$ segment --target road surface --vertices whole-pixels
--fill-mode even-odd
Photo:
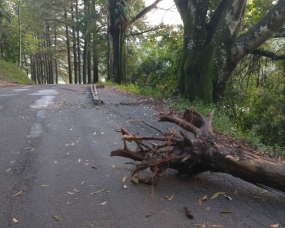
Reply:
[[[225,174],[207,172],[194,177],[176,176],[174,171],[169,171],[162,179],[157,188],[141,184],[137,185],[122,181],[130,172],[132,166],[124,164],[128,159],[109,156],[111,151],[122,147],[121,134],[116,131],[123,125],[131,132],[146,135],[157,134],[150,129],[136,122],[130,121],[130,117],[142,120],[158,127],[166,128],[171,126],[156,122],[155,111],[141,104],[134,106],[120,105],[120,102],[133,102],[132,97],[115,92],[112,88],[98,89],[99,97],[104,100],[105,105],[96,107],[92,102],[89,86],[81,85],[40,85],[36,86],[22,86],[0,89],[0,227],[39,228],[55,228],[59,227],[78,228],[96,227],[101,228],[173,228],[204,227],[220,227],[215,225],[232,228],[257,227],[270,227],[273,223],[285,228],[285,201],[284,196],[270,192]],[[212,200],[208,199],[216,192],[226,192],[233,200],[220,196]],[[184,209],[186,205],[192,212],[194,219],[187,218]],[[207,200],[199,202],[205,195],[207,195]],[[223,210],[231,211],[232,213],[219,213]],[[172,197],[170,201],[165,196]],[[147,172],[141,175],[150,175]]]

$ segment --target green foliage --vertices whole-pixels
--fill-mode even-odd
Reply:
[[[16,66],[14,64],[0,60],[0,78],[6,81],[11,82],[16,82],[20,84],[25,84],[30,83],[34,84],[34,82],[28,78],[26,74]]]
[[[284,136],[285,132],[285,79],[283,75],[284,63],[280,62],[272,62],[267,59],[254,56],[245,59],[236,69],[228,86],[226,98],[224,104],[225,111],[234,123],[236,127],[244,133],[249,141],[254,145],[264,150],[270,151],[278,150],[281,154],[285,154],[285,140]]]
[[[157,89],[161,95],[158,96],[169,96],[176,89],[177,79],[177,73],[182,45],[182,27],[166,26],[162,24],[158,30],[149,34],[148,35],[148,39],[141,43],[140,51],[139,49],[138,53],[139,57],[137,63],[137,67],[134,69],[128,72],[128,80],[137,85],[141,90],[148,91],[152,91],[153,89]],[[133,63],[135,58],[132,58]]]

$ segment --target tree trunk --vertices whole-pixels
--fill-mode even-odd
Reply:
[[[78,62],[78,81],[80,85],[82,82],[81,76],[82,78],[81,69],[81,55],[80,44],[80,40],[79,29],[77,29],[77,46]],[[78,0],[76,0],[76,19],[77,23],[79,22],[78,7]]]
[[[91,82],[96,83],[99,81],[99,72],[98,67],[99,67],[97,50],[96,37],[96,31],[93,31],[93,38],[92,36],[93,40],[92,50],[93,62],[93,81]]]
[[[123,12],[123,11],[119,13],[122,15],[119,15],[118,14],[117,1],[113,0],[109,0],[110,23],[110,25],[109,30],[112,37],[113,43],[113,66],[112,73],[114,78],[114,82],[117,83],[121,84],[122,83],[124,78],[125,78],[125,67],[124,63],[125,51],[125,42],[126,30],[128,26],[128,21]],[[120,5],[124,5],[123,1],[119,1]],[[118,23],[118,17],[121,16],[121,21],[120,19]]]
[[[131,175],[132,176],[141,171],[150,168],[154,175],[150,178],[139,178],[141,182],[156,184],[164,173],[168,168],[175,169],[184,174],[193,175],[206,171],[220,172],[227,173],[252,183],[267,186],[285,192],[285,164],[281,160],[268,158],[260,155],[256,152],[245,148],[241,145],[237,145],[229,140],[213,134],[212,123],[214,115],[214,110],[206,119],[198,112],[194,108],[186,110],[183,117],[176,116],[171,113],[166,115],[162,113],[158,118],[163,122],[171,122],[176,124],[182,129],[178,132],[172,132],[164,133],[157,129],[149,125],[148,126],[158,131],[161,137],[142,137],[130,134],[126,129],[122,128],[121,131],[123,135],[124,148],[116,150],[111,152],[111,156],[120,156],[132,159],[139,162],[134,164],[135,168]],[[135,143],[137,147],[137,151],[132,151],[128,146],[126,141]],[[191,139],[185,131],[193,133],[195,138]]]
[[[131,19],[126,16],[125,12],[127,1],[119,0],[109,0],[109,9],[110,23],[109,30],[112,37],[113,43],[112,41],[113,47],[113,66],[112,73],[114,78],[114,82],[121,84],[126,77],[125,62],[125,45],[126,31],[129,26],[141,18],[149,12],[156,7],[156,6],[161,0],[157,0],[152,4],[145,8],[139,13]]]
[[[88,55],[88,44],[87,39],[85,34],[84,38],[84,42],[83,57],[83,84],[87,84],[87,67],[88,63],[87,65]]]
[[[68,68],[69,80],[69,84],[72,84],[73,83],[72,76],[71,60],[70,46],[69,35],[68,25],[66,24],[65,28],[66,32],[66,42],[67,48],[68,64]],[[64,11],[64,15],[66,20],[67,20],[67,10],[65,7]]]
[[[76,85],[78,82],[78,74],[77,65],[78,65],[77,61],[76,44],[76,36],[74,22],[75,24],[74,17],[74,9],[73,4],[72,2],[71,7],[72,24],[72,35],[73,41],[72,39],[73,45],[73,49],[74,65],[74,81]]]
[[[54,36],[54,40],[55,54],[55,61],[54,59],[55,63],[55,74],[56,84],[58,84],[58,65],[57,50],[57,25],[55,24]]]
[[[87,66],[88,80],[88,84],[91,84],[92,82],[92,74],[91,76],[92,72],[91,74],[92,70],[91,71],[92,67],[91,54],[91,52],[90,47],[88,47],[87,56]],[[88,45],[90,42],[90,33],[88,36]]]
[[[241,21],[245,10],[246,4],[246,0],[222,0],[215,10],[210,19],[208,14],[210,5],[210,1],[188,0],[174,0],[181,17],[184,24],[184,42],[179,72],[178,88],[181,94],[193,100],[198,97],[208,103],[217,102],[223,99],[228,80],[232,72],[240,60],[264,43],[268,39],[282,26],[285,20],[285,1],[279,1],[274,7],[263,19],[247,32],[238,37]]]
[[[3,43],[2,38],[2,32],[3,34],[2,29],[2,25],[3,27],[2,23],[3,23],[1,19],[0,20],[0,61],[2,57],[2,47]]]
[[[112,58],[111,53],[112,53],[111,48],[110,31],[111,30],[108,29],[107,34],[107,39],[108,49],[107,56],[108,54],[107,59],[107,81],[111,81],[112,71],[112,66],[113,66],[112,62]],[[111,26],[110,25],[110,18],[108,13],[108,28]]]
[[[19,45],[18,60],[18,67],[21,68],[22,66],[22,62],[21,64],[22,60],[21,58],[22,54],[22,47],[21,43],[22,43],[21,35],[22,37],[21,32],[22,34],[21,29],[21,12],[20,14],[21,8],[21,0],[18,0],[18,25],[19,41]]]

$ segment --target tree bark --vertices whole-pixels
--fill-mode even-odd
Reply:
[[[152,184],[157,184],[163,174],[168,168],[177,170],[181,173],[192,175],[207,171],[220,172],[227,173],[252,183],[267,186],[285,192],[285,163],[277,159],[270,159],[240,145],[231,143],[230,141],[214,134],[212,128],[212,123],[214,115],[214,111],[206,118],[193,109],[187,109],[182,117],[177,116],[172,113],[166,114],[161,113],[158,117],[159,121],[166,122],[171,122],[176,124],[182,129],[178,132],[173,132],[163,133],[158,129],[151,127],[159,132],[162,137],[142,137],[130,134],[126,129],[122,128],[121,131],[123,135],[124,148],[116,150],[111,152],[111,156],[120,156],[133,159],[137,162],[133,171],[130,176],[134,175],[140,171],[150,168],[153,173],[153,177],[149,178],[139,178],[141,182]],[[133,152],[127,145],[126,141],[135,143],[138,149]],[[193,133],[195,137],[190,138],[186,131]]]
[[[72,34],[73,50],[74,66],[74,83],[77,84],[78,82],[78,73],[77,64],[78,66],[77,60],[76,43],[76,35],[75,28],[74,23],[75,25],[74,14],[74,10],[73,3],[71,3],[71,8],[72,24]]]
[[[80,41],[79,29],[77,29],[77,46],[78,62],[78,83],[81,84],[82,82],[81,64],[81,56]],[[76,20],[78,24],[79,21],[78,5],[78,0],[76,0]]]
[[[66,21],[65,27],[66,37],[67,54],[68,58],[68,70],[69,80],[69,84],[72,84],[73,82],[72,76],[71,59],[70,46],[69,35],[69,31],[68,26]],[[66,7],[65,6],[64,11],[64,16],[67,21],[67,11]]]
[[[19,45],[18,60],[18,67],[21,68],[22,66],[22,57],[21,59],[22,53],[22,44],[21,44],[22,42],[21,35],[22,37],[21,32],[22,34],[21,27],[21,0],[18,0],[18,25]]]

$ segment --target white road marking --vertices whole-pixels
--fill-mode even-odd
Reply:
[[[28,134],[27,137],[29,138],[36,138],[40,136],[43,131],[43,128],[41,123],[34,123],[30,130],[29,136]]]
[[[31,95],[45,96],[49,96],[58,95],[58,91],[53,89],[49,89],[51,90],[42,90],[35,92],[37,93],[32,93]]]
[[[54,104],[55,96],[44,96],[40,98],[41,99],[36,100],[34,104],[30,106],[29,107],[33,109],[40,109],[48,107],[50,105]]]
[[[59,94],[58,93],[56,90],[52,89],[50,90],[41,90],[31,94],[29,95],[33,95],[42,96],[40,99],[36,100],[34,104],[29,106],[30,108],[35,109],[42,109],[47,107],[55,103],[55,95]],[[45,118],[46,114],[45,110],[38,110],[36,113],[36,118],[35,122],[31,128],[29,133],[30,134],[26,136],[29,138],[38,138],[43,132],[43,123],[42,123]]]

